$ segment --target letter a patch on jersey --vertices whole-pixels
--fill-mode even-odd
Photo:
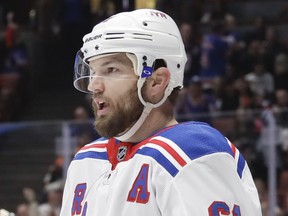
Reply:
[[[150,192],[148,192],[148,177],[149,165],[147,164],[143,164],[140,171],[139,172],[137,177],[134,182],[132,187],[129,192],[128,196],[127,201],[132,202],[140,203],[145,204],[148,202],[150,194]]]

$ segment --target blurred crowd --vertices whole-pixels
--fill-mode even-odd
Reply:
[[[18,30],[19,26],[15,21],[15,15],[13,11],[9,11],[6,16],[6,22],[7,20],[6,28],[2,37],[0,41],[0,121],[10,121],[18,115],[19,111],[19,107],[26,103],[25,102],[27,84],[26,82],[29,78],[29,59],[27,51],[25,45],[21,39],[21,34]]]
[[[277,123],[277,193],[278,202],[276,211],[278,215],[288,215],[288,83],[288,39],[282,36],[276,26],[282,21],[288,20],[284,6],[279,14],[279,19],[270,20],[262,15],[257,15],[248,23],[244,23],[232,13],[226,11],[226,7],[229,1],[221,0],[198,0],[188,1],[158,0],[155,4],[156,8],[168,13],[177,21],[184,43],[188,59],[184,76],[184,88],[176,104],[175,113],[179,121],[192,120],[209,122],[227,135],[242,152],[249,164],[256,182],[263,207],[263,215],[267,215],[266,211],[269,207],[267,187],[267,146],[263,132],[267,126],[267,122],[261,114],[262,110],[271,110],[275,115]],[[21,119],[21,110],[29,100],[31,80],[31,64],[35,61],[23,39],[23,32],[31,31],[41,39],[41,46],[44,53],[40,61],[42,70],[39,77],[58,76],[54,62],[61,63],[58,67],[72,79],[69,68],[73,63],[75,54],[81,45],[81,37],[90,30],[94,24],[117,12],[133,9],[135,5],[133,1],[127,1],[128,5],[120,4],[121,1],[105,0],[94,1],[84,0],[41,0],[33,2],[24,23],[9,4],[2,4],[3,20],[0,30],[2,33],[0,39],[0,121],[4,122]],[[23,195],[26,200],[15,209],[17,215],[59,215],[60,197],[63,188],[60,177],[45,183],[46,202],[44,206],[39,204],[32,189],[23,189]],[[94,138],[87,133],[75,129],[74,133],[80,133],[79,140],[83,143]],[[53,214],[38,213],[47,208],[47,203],[55,209]],[[75,110],[75,115],[82,115],[80,108]],[[56,165],[62,161],[58,158]],[[207,3],[211,7],[203,7]],[[61,61],[57,60],[61,56]]]

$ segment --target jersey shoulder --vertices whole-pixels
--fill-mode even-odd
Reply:
[[[210,154],[221,153],[227,154],[235,158],[236,153],[237,151],[233,144],[223,135],[217,130],[208,124],[199,122],[186,122],[188,123],[183,123],[164,129],[153,136],[143,145],[138,150],[136,154],[148,156],[153,158],[173,176],[176,176],[177,174],[184,166],[192,161]]]
[[[232,149],[231,148],[231,144],[225,136],[216,129],[212,127],[208,124],[203,122],[189,122],[185,123],[179,124],[169,129],[165,130],[158,135],[159,138],[162,137],[169,140],[174,143],[182,149],[189,157],[189,158],[193,160],[206,155],[223,152],[233,155]]]
[[[87,158],[94,159],[99,159],[108,160],[107,149],[108,139],[104,138],[100,138],[96,140],[88,144],[87,144],[78,151],[75,156],[73,160],[82,160]]]

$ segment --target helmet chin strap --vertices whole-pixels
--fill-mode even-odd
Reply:
[[[144,122],[151,111],[152,110],[152,106],[146,105],[148,106],[145,106],[142,113],[140,117],[134,125],[127,131],[123,134],[115,137],[116,139],[123,142],[126,141],[134,135],[138,130]]]
[[[139,99],[144,106],[144,107],[143,111],[141,115],[134,125],[127,131],[124,134],[114,137],[118,140],[123,142],[128,140],[130,138],[137,132],[144,122],[150,113],[152,109],[158,107],[164,103],[167,98],[171,93],[173,89],[171,86],[171,83],[166,87],[163,98],[157,103],[155,104],[150,103],[145,101],[142,96],[141,90],[146,79],[147,78],[143,78],[139,77],[137,84],[137,87],[138,91],[137,91]]]

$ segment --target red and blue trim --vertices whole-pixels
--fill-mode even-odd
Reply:
[[[175,177],[182,167],[183,167],[189,162],[207,155],[218,153],[226,153],[232,156],[236,160],[238,176],[242,179],[242,173],[246,163],[243,157],[235,147],[235,146],[228,141],[220,132],[205,123],[195,122],[186,122],[159,133],[141,147],[138,150],[135,154],[139,154],[152,157],[154,159],[164,168],[168,171],[171,176]],[[237,159],[236,156],[236,151],[237,153]]]
[[[80,160],[88,158],[93,159],[109,160],[108,159],[108,155],[106,149],[107,145],[107,141],[105,142],[102,141],[98,142],[96,140],[96,143],[90,144],[87,145],[80,149],[80,150],[75,156],[73,160]]]

